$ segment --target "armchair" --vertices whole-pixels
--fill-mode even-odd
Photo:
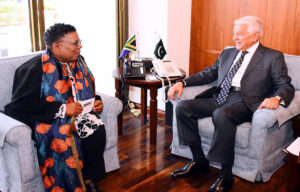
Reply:
[[[239,125],[237,129],[235,145],[235,157],[233,169],[233,174],[247,180],[252,182],[259,181],[267,182],[275,171],[283,165],[285,156],[283,149],[293,141],[293,134],[292,123],[289,119],[300,113],[300,77],[295,73],[300,70],[300,56],[285,55],[285,60],[287,64],[289,74],[292,79],[292,83],[296,90],[294,99],[287,109],[281,106],[277,110],[261,109],[256,110],[254,114],[251,122],[247,122]],[[176,100],[172,101],[173,107],[173,120],[172,124],[173,134],[173,140],[171,146],[171,152],[172,154],[188,158],[192,158],[191,150],[188,147],[179,145],[176,117],[175,112],[177,103],[181,100],[192,99],[198,94],[213,85],[205,85],[203,86],[185,87],[181,98]],[[198,127],[204,153],[207,154],[211,144],[214,132],[214,128],[211,117],[198,119]],[[210,165],[219,168],[221,165],[210,161]]]
[[[0,191],[5,192],[11,191],[38,192],[44,191],[44,189],[38,164],[36,149],[33,141],[31,138],[31,128],[24,124],[3,114],[4,108],[5,105],[10,102],[12,91],[14,73],[16,68],[26,61],[40,53],[33,53],[25,56],[0,59],[0,93],[1,97],[0,104]],[[101,96],[104,106],[101,116],[106,125],[106,129],[107,141],[104,156],[106,170],[107,172],[115,170],[120,167],[117,151],[118,138],[117,127],[117,117],[122,109],[122,103],[119,99],[101,93],[97,93]]]

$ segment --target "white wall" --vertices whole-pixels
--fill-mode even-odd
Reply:
[[[112,76],[112,70],[116,68],[116,57],[117,59],[116,50],[117,43],[116,36],[116,1],[84,0],[86,1],[78,0],[60,0],[58,2],[59,22],[62,22],[74,25],[76,28],[80,38],[83,39],[81,53],[84,57],[90,69],[95,77],[96,85],[96,91],[108,94],[114,97],[115,93],[115,89],[114,80]]]
[[[158,35],[161,37],[166,48],[167,52],[166,58],[173,60],[178,66],[188,72],[189,62],[190,32],[191,4],[191,0],[128,0],[129,23],[129,36],[137,33],[137,50],[138,48],[140,57],[153,57],[153,53],[155,46],[158,41]],[[129,99],[140,104],[140,89],[131,87],[130,86]],[[165,110],[165,105],[162,98],[165,90],[159,89],[158,94],[158,109]],[[149,91],[148,93],[148,106],[149,104]]]
[[[174,60],[177,65],[181,68],[185,70],[188,75],[189,68],[189,64],[190,42],[190,38],[191,16],[191,0],[168,0],[168,42],[167,40],[168,48],[168,57],[173,60]]]

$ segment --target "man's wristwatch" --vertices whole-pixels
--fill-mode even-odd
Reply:
[[[280,96],[276,95],[275,98],[279,100],[280,102],[282,98]]]

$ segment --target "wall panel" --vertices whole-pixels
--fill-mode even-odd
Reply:
[[[234,20],[240,17],[248,15],[253,15],[262,18],[265,24],[265,32],[261,41],[263,45],[279,50],[285,53],[291,54],[300,55],[300,0],[208,0],[192,0],[191,30],[190,59],[189,75],[204,69],[207,66],[212,65],[225,46],[233,46],[234,44],[232,37]]]

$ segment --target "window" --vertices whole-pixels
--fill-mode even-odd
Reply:
[[[43,32],[55,23],[61,22],[73,25],[75,26],[81,39],[83,40],[81,52],[95,77],[96,83],[96,91],[103,92],[110,95],[114,95],[114,80],[111,74],[112,70],[117,66],[117,48],[118,44],[117,37],[117,8],[118,1],[108,1],[90,0],[86,1],[78,0],[0,0],[0,57],[24,55],[24,54],[45,49],[42,36]]]
[[[16,0],[0,0],[0,57],[13,56],[31,52],[32,49],[31,44],[30,33],[29,14],[28,1]]]

